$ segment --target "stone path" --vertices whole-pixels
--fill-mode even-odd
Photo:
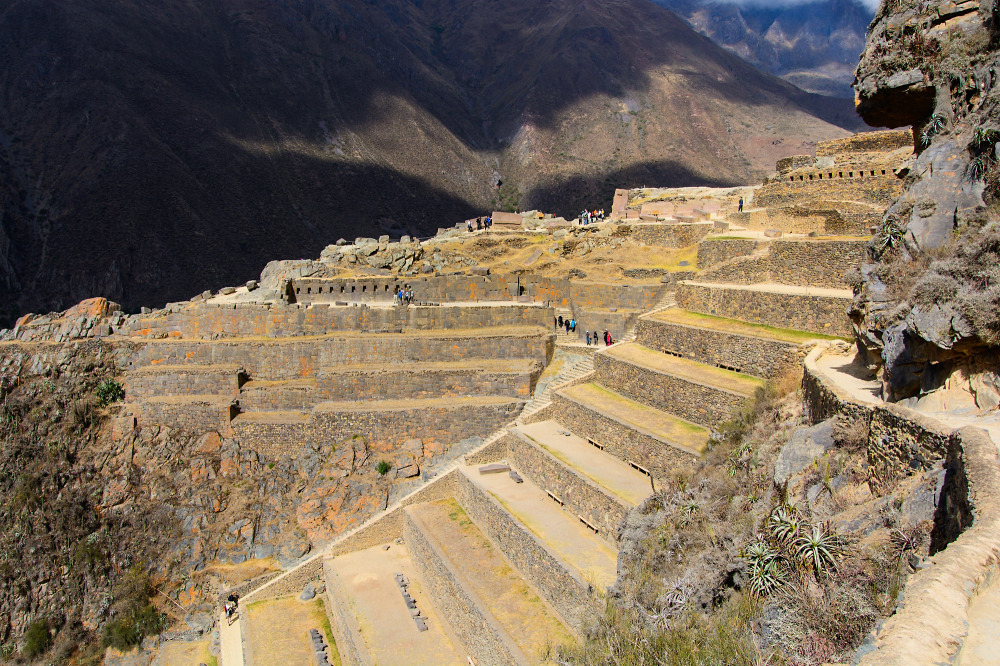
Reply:
[[[582,574],[582,578],[601,590],[613,585],[617,576],[617,552],[606,542],[561,508],[548,494],[526,479],[521,483],[517,483],[506,474],[479,475],[477,467],[465,466],[460,468],[472,482],[481,487],[500,502],[506,510],[532,532],[563,560]]]
[[[231,626],[226,619],[224,612],[220,611],[217,623],[220,633],[220,666],[244,666],[244,657],[242,641],[241,620],[237,619]]]
[[[849,289],[842,289],[798,286],[775,283],[766,283],[744,284],[717,282],[686,281],[682,284],[708,288],[763,292],[778,294],[816,296],[838,298],[853,299],[853,292]]]
[[[785,329],[747,322],[739,320],[693,312],[676,308],[671,308],[648,316],[653,320],[734,334],[770,339],[796,344],[818,339],[837,339],[831,336],[792,329]]]
[[[971,601],[968,613],[969,633],[955,661],[955,666],[984,666],[1000,663],[1000,582],[995,571],[992,582]]]
[[[383,666],[467,666],[467,656],[450,635],[450,631],[435,608],[405,547],[394,543],[387,548],[378,546],[338,556],[329,561],[328,571],[337,577],[348,598],[347,602],[360,627],[360,636],[376,664]],[[401,573],[409,579],[409,593],[416,600],[418,608],[426,618],[427,631],[419,631],[394,579],[395,573]]]
[[[652,493],[652,486],[649,477],[639,472],[626,463],[602,451],[576,435],[570,433],[554,420],[549,420],[515,428],[544,449],[579,473],[632,506],[636,506]]]

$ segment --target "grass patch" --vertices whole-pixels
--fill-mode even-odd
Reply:
[[[323,599],[319,597],[314,600],[315,607],[314,609],[317,620],[330,648],[332,666],[341,666],[340,656],[336,646],[336,642],[333,635],[328,613],[327,613]]]
[[[670,308],[651,316],[652,319],[672,323],[683,324],[732,333],[773,339],[794,344],[800,344],[812,340],[844,340],[849,342],[852,340],[844,336],[835,336],[792,329],[781,328],[746,322],[739,320],[689,311],[676,308]]]

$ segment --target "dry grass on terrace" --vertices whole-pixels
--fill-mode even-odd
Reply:
[[[339,666],[340,660],[321,596],[305,603],[293,596],[250,603],[243,612],[243,627],[253,664],[301,664],[305,666],[315,663],[313,647],[308,633],[310,629],[317,629],[323,632],[332,657],[331,664]]]
[[[710,433],[708,429],[674,417],[654,408],[638,403],[594,383],[590,383],[570,387],[561,391],[564,395],[585,404],[590,408],[623,421],[639,430],[651,433],[658,437],[696,452],[701,452],[705,446]]]
[[[794,344],[799,344],[812,340],[834,340],[847,339],[841,337],[790,329],[779,328],[711,315],[697,313],[676,308],[670,308],[649,316],[653,319],[669,323],[698,327],[728,333],[771,339]]]
[[[765,382],[761,379],[690,360],[661,353],[633,343],[610,347],[605,353],[609,355],[640,366],[683,378],[750,396],[757,388],[762,388]]]

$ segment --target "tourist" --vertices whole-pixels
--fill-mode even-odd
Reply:
[[[570,331],[570,319],[566,318],[564,322],[564,328],[565,326],[566,334],[568,335]]]
[[[482,218],[477,218],[476,221],[476,229],[478,230],[482,230]]]
[[[560,314],[558,317],[558,327],[561,328],[563,327],[563,318]]]
[[[598,346],[598,332],[595,330],[592,337],[594,346]]]
[[[586,342],[587,346],[590,346],[591,342],[591,336],[589,331],[587,331],[586,334]]]
[[[472,233],[473,229],[471,220],[468,220],[467,223],[467,229],[469,233]]]
[[[559,326],[558,319],[557,317],[554,317],[554,330],[557,331]]]
[[[743,211],[744,201],[743,197],[740,197],[738,204],[738,212],[742,212]]]
[[[605,330],[603,336],[606,347],[610,345],[609,339],[610,341],[610,336],[607,330]]]
[[[574,333],[575,333],[575,328],[576,324],[575,319],[572,319],[570,323],[570,331]]]

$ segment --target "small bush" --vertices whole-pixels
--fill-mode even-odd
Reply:
[[[95,390],[95,394],[101,406],[105,406],[111,403],[124,400],[125,394],[122,384],[109,378],[102,381]]]
[[[390,471],[392,467],[390,463],[383,459],[384,460],[380,460],[376,466],[376,471],[382,476],[386,475]]]
[[[23,655],[29,659],[33,659],[45,653],[51,645],[52,641],[49,624],[46,619],[39,619],[29,625],[25,635],[25,646],[23,650]]]
[[[70,423],[73,427],[84,428],[90,426],[94,421],[94,404],[91,398],[87,397],[82,399],[73,401],[70,411]]]
[[[155,607],[148,603],[144,606],[133,609],[127,615],[119,617],[105,625],[101,643],[106,647],[112,647],[119,650],[126,650],[139,644],[145,636],[160,634],[166,626],[166,616],[158,612]]]
[[[836,443],[851,453],[860,453],[866,451],[870,434],[870,425],[868,420],[863,418],[855,419],[846,419],[842,417],[836,421],[833,432],[833,438]]]

